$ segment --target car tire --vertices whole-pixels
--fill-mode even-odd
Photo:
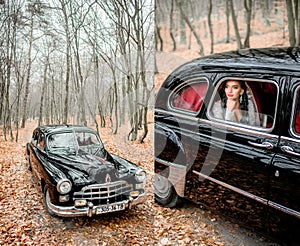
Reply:
[[[43,189],[43,198],[45,207],[47,211],[51,216],[55,216],[55,213],[50,209],[49,205],[50,201],[50,197],[48,189],[49,188],[45,185]]]
[[[155,174],[155,202],[165,207],[173,208],[182,205],[182,198],[178,196],[176,192],[174,187],[168,179],[158,174]]]

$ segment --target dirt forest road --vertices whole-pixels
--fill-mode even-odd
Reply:
[[[128,143],[122,134],[112,136],[110,129],[101,129],[101,136],[108,150],[125,157],[142,166],[147,170],[148,175],[146,188],[148,193],[146,202],[129,211],[92,217],[66,218],[52,217],[45,211],[39,186],[35,183],[30,172],[26,167],[26,162],[24,154],[25,144],[28,140],[35,124],[32,122],[21,134],[22,138],[19,143],[0,141],[0,168],[1,172],[0,203],[0,245],[136,245],[242,245],[275,245],[274,243],[219,216],[201,208],[194,204],[187,202],[182,208],[174,209],[163,208],[154,203],[153,194],[153,159],[152,134],[147,138],[145,144]]]

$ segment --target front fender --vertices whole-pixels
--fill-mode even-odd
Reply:
[[[180,138],[176,133],[176,132],[169,128],[165,125],[159,122],[155,122],[155,136],[154,140],[155,152],[155,173],[156,173],[165,177],[171,182],[179,196],[184,196],[184,192],[186,172],[186,154]]]

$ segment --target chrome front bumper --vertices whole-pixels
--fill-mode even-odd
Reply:
[[[58,216],[65,217],[90,216],[97,214],[97,210],[98,206],[94,205],[92,202],[88,202],[88,206],[83,207],[67,206],[59,206],[52,203],[51,202],[49,196],[46,196],[46,198],[45,202],[46,202],[49,209],[54,214]],[[138,204],[143,203],[146,199],[146,193],[144,192],[145,193],[141,193],[138,197],[134,198],[131,197],[127,200],[111,204],[106,204],[109,205],[114,205],[125,204],[125,210],[130,209],[134,206]],[[106,213],[113,212],[114,211],[110,211]]]

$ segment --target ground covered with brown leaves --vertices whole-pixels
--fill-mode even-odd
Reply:
[[[1,183],[0,190],[0,245],[126,245],[197,245],[201,246],[212,245],[275,245],[261,236],[239,226],[220,216],[189,202],[185,202],[183,208],[173,209],[162,208],[155,203],[153,197],[153,129],[142,144],[128,142],[126,138],[126,129],[113,136],[110,129],[101,129],[100,133],[107,149],[112,152],[141,165],[148,173],[146,186],[148,194],[146,202],[129,211],[92,217],[66,218],[51,217],[44,209],[41,191],[32,178],[31,172],[26,167],[26,162],[24,154],[26,142],[30,139],[30,135],[36,124],[33,122],[29,122],[26,129],[21,131],[21,139],[18,143],[12,142],[4,142],[0,135],[0,179]],[[179,48],[176,52],[165,51],[157,54],[157,63],[160,73],[156,75],[155,82],[157,89],[168,74],[178,66],[183,63],[199,56],[197,49],[188,50]],[[272,30],[264,35],[253,35],[252,40],[252,47],[264,47],[278,44],[283,46],[280,30]],[[216,52],[235,49],[235,44],[221,44],[215,47]]]
[[[101,136],[108,150],[139,164],[147,170],[148,175],[146,188],[148,193],[146,202],[131,210],[93,217],[65,218],[53,217],[48,214],[43,206],[42,193],[32,177],[31,171],[27,170],[24,153],[26,141],[30,138],[30,134],[35,126],[33,122],[22,133],[20,143],[0,141],[0,169],[1,173],[0,202],[0,245],[204,245],[263,245],[268,244],[266,240],[239,226],[205,210],[194,204],[187,202],[182,208],[174,209],[162,208],[155,203],[153,197],[153,156],[152,137],[151,133],[143,144],[131,143],[126,140],[126,136],[121,134],[112,135],[110,129],[101,129]]]

